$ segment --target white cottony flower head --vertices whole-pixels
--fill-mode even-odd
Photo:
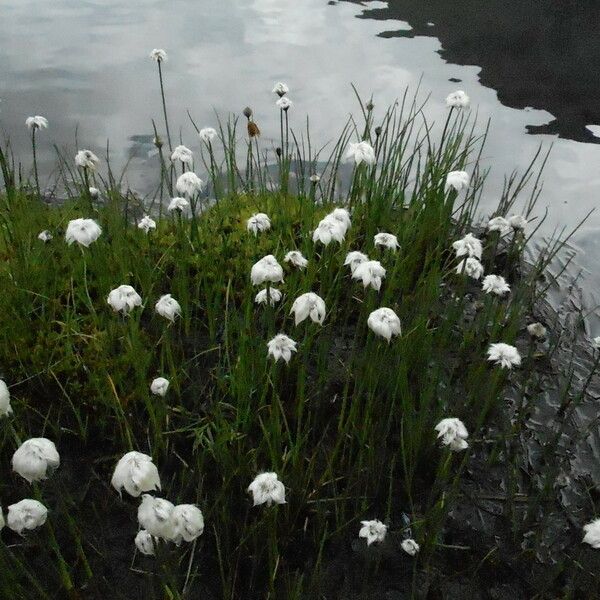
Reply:
[[[285,334],[278,334],[267,343],[268,353],[267,351],[267,356],[271,356],[277,363],[281,358],[288,364],[290,360],[293,352],[297,352],[296,342]]]
[[[152,218],[145,214],[138,224],[138,228],[142,230],[147,234],[151,230],[156,229],[156,222]]]
[[[255,303],[260,304],[267,304],[268,302],[272,306],[281,301],[282,293],[278,289],[274,288],[269,288],[268,290],[265,288],[257,293],[255,297]]]
[[[404,539],[401,544],[402,549],[411,556],[415,556],[419,552],[420,548],[419,544],[415,540],[411,539]]]
[[[13,413],[12,408],[10,402],[10,393],[7,385],[4,380],[0,379],[0,417],[7,416]]]
[[[505,343],[491,343],[487,351],[489,361],[492,361],[503,368],[510,369],[514,366],[521,366],[521,357],[516,347]]]
[[[48,122],[46,118],[42,116],[37,115],[35,116],[31,116],[26,119],[26,125],[30,130],[41,129],[46,129],[48,126]]]
[[[350,214],[348,210],[344,208],[335,208],[326,218],[335,220],[341,224],[344,230],[345,234],[351,226],[351,221]]]
[[[100,194],[100,190],[98,188],[94,187],[89,187],[88,189],[89,193],[93,200],[98,198]]]
[[[176,211],[182,212],[189,207],[189,202],[185,198],[181,197],[175,197],[171,199],[167,209],[170,212]]]
[[[315,184],[315,185],[320,182],[321,177],[318,174],[314,173],[316,174],[312,174],[309,179],[310,179],[311,183]]]
[[[459,108],[465,108],[470,104],[470,99],[468,95],[462,90],[458,90],[449,94],[446,99],[446,106],[450,108],[452,107]]]
[[[582,543],[586,543],[592,546],[593,548],[598,549],[600,548],[600,519],[595,519],[595,520],[583,526],[585,534],[583,538]]]
[[[395,235],[388,233],[382,232],[374,235],[374,242],[375,246],[380,246],[385,248],[390,249],[395,252],[399,245],[397,237]]]
[[[271,227],[271,222],[269,217],[264,213],[254,213],[247,221],[247,230],[252,233],[256,236],[259,232],[268,231]]]
[[[371,260],[362,262],[355,267],[351,275],[352,279],[361,280],[365,288],[369,286],[378,291],[380,290],[382,281],[386,274],[386,270],[379,261]]]
[[[501,216],[497,216],[491,219],[490,219],[487,225],[487,229],[490,231],[498,231],[502,235],[508,232],[511,228],[508,220]]]
[[[468,432],[463,422],[457,418],[444,418],[435,427],[435,429],[438,433],[438,439],[441,439],[442,444],[449,447],[452,451],[456,452],[464,450],[468,447],[467,439],[468,437]]]
[[[285,504],[285,486],[278,478],[277,474],[273,472],[266,472],[258,475],[256,477],[249,486],[247,491],[252,494],[254,506],[265,504],[270,507],[273,503],[278,504]]]
[[[379,543],[384,541],[387,531],[387,526],[377,519],[361,521],[362,526],[359,532],[359,538],[364,538],[369,546],[375,542]]]
[[[137,534],[135,538],[135,544],[139,552],[147,556],[153,556],[155,553],[155,547],[154,540],[152,536],[149,532],[142,528]]]
[[[488,275],[483,278],[482,288],[484,292],[488,293],[492,293],[496,295],[501,296],[509,292],[510,292],[510,286],[502,276],[494,275]]]
[[[79,218],[69,221],[67,227],[65,237],[66,242],[70,245],[74,242],[76,242],[85,247],[87,247],[98,239],[102,232],[101,227],[92,219]]]
[[[193,152],[188,148],[184,145],[178,145],[173,151],[170,158],[172,162],[179,160],[182,164],[193,165]]]
[[[171,516],[173,530],[172,533],[172,540],[178,545],[183,541],[188,542],[192,542],[202,534],[204,530],[204,520],[202,512],[197,506],[190,504],[183,504],[175,506]]]
[[[170,502],[161,498],[156,498],[148,494],[143,494],[141,503],[138,509],[138,521],[141,528],[146,530],[152,536],[169,541],[173,539],[173,525],[172,516],[175,506]]]
[[[447,174],[445,189],[446,192],[453,188],[456,192],[460,192],[464,188],[468,187],[470,179],[468,173],[464,171],[452,171]]]
[[[276,259],[273,255],[267,255],[259,260],[252,266],[250,275],[252,284],[255,285],[260,285],[264,283],[284,282],[283,269]]]
[[[150,386],[150,390],[152,394],[164,397],[166,394],[170,384],[169,380],[163,377],[158,377],[152,381]]]
[[[295,251],[290,251],[286,254],[284,258],[284,262],[288,263],[297,268],[303,270],[308,264],[308,260],[304,257],[300,251],[293,250]]]
[[[537,338],[542,339],[546,337],[547,333],[546,327],[545,327],[539,322],[528,324],[527,329],[528,333],[533,337]]]
[[[592,341],[592,345],[596,348],[600,348],[600,336],[596,336],[598,337],[594,337]]]
[[[508,223],[511,228],[516,231],[520,230],[524,230],[527,225],[528,221],[524,216],[520,215],[513,215],[508,218]]]
[[[350,266],[351,271],[353,274],[357,266],[370,260],[367,255],[358,251],[352,251],[347,254],[344,262],[344,266]]]
[[[123,456],[118,462],[115,468],[111,481],[111,485],[121,494],[123,488],[130,495],[134,497],[139,497],[140,493],[162,489],[157,468],[152,461],[151,457],[143,453],[135,451],[130,451]]]
[[[384,338],[389,342],[393,336],[397,336],[401,334],[401,325],[399,317],[392,309],[386,307],[382,307],[370,313],[367,323],[368,327],[376,334]]]
[[[295,324],[297,325],[309,317],[314,322],[322,325],[326,312],[326,306],[324,300],[318,295],[312,292],[308,292],[303,294],[296,299],[293,304],[290,313],[295,315]]]
[[[54,238],[53,237],[49,230],[44,230],[38,234],[37,238],[45,243],[46,243],[52,240]]]
[[[468,233],[463,238],[453,242],[452,246],[456,253],[456,257],[465,256],[474,257],[478,259],[481,259],[483,249],[481,241],[470,233]]]
[[[355,164],[358,166],[363,162],[367,165],[374,165],[376,161],[376,156],[373,147],[365,141],[354,143],[350,143],[348,149],[346,156],[347,159],[354,159]]]
[[[75,162],[77,166],[82,168],[91,170],[95,170],[99,163],[99,159],[94,153],[89,150],[84,149],[77,152],[75,158]]]
[[[484,272],[484,268],[482,264],[476,258],[472,257],[468,257],[459,263],[456,269],[456,273],[460,275],[464,273],[470,277],[476,279],[480,279]]]
[[[320,242],[326,246],[334,240],[341,244],[345,237],[346,229],[342,223],[329,215],[322,219],[313,233],[313,242]]]
[[[9,528],[19,534],[26,530],[33,530],[43,525],[46,521],[48,512],[45,506],[37,500],[31,499],[24,499],[14,504],[8,506],[8,510],[6,522]]]
[[[121,285],[113,290],[108,294],[107,302],[115,312],[121,312],[126,315],[134,308],[142,305],[142,298],[131,285]]]
[[[173,322],[175,321],[175,318],[181,315],[181,307],[178,301],[173,298],[171,294],[166,294],[161,296],[155,305],[156,312],[161,316]]]
[[[166,62],[168,59],[166,51],[163,49],[153,49],[149,56],[151,58],[157,62]]]
[[[176,188],[179,193],[192,197],[202,192],[204,183],[196,174],[191,171],[188,171],[179,176],[176,183]]]
[[[53,442],[45,438],[32,438],[22,443],[20,447],[14,453],[12,459],[12,469],[30,483],[43,480],[47,478],[48,474],[58,468],[60,464],[60,459],[59,454]]]
[[[211,143],[218,135],[217,131],[211,127],[207,127],[201,129],[198,134],[201,141],[205,142],[207,144]]]
[[[287,97],[285,96],[281,96],[276,102],[276,104],[281,110],[286,111],[293,106],[293,102]]]
[[[283,97],[286,93],[290,92],[288,87],[285,83],[281,82],[277,82],[274,86],[272,92],[275,93],[281,97]]]

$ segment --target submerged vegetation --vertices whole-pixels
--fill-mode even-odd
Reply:
[[[435,137],[416,98],[406,97],[377,118],[372,103],[361,104],[362,123],[349,120],[337,142],[315,151],[308,132],[293,132],[287,86],[276,85],[281,136],[276,149],[261,140],[250,107],[244,110],[248,130],[241,133],[236,119],[199,130],[200,153],[172,144],[163,78],[164,51],[156,50],[169,155],[155,128],[161,175],[156,194],[144,200],[122,188],[119,179],[90,150],[79,150],[75,166],[60,157],[61,184],[67,199],[53,207],[43,201],[34,153],[33,184],[21,178],[7,149],[0,154],[5,189],[1,199],[0,367],[9,389],[0,389],[0,501],[9,525],[0,533],[0,596],[14,599],[87,598],[341,598],[446,597],[461,570],[484,579],[492,572],[509,579],[516,562],[533,575],[504,597],[543,597],[558,590],[572,598],[589,588],[594,549],[580,546],[583,525],[594,519],[594,496],[571,524],[569,553],[546,570],[535,545],[523,545],[524,534],[546,528],[544,507],[553,500],[558,471],[551,466],[534,482],[523,484],[523,448],[520,443],[541,378],[562,337],[533,318],[548,286],[544,274],[563,242],[552,241],[526,266],[522,253],[536,230],[534,207],[540,191],[533,161],[521,176],[510,176],[494,213],[483,219],[477,208],[486,180],[479,163],[484,138],[476,136],[464,93],[451,96],[443,134]],[[500,496],[504,529],[495,546],[465,545],[455,524],[469,507],[479,511],[473,473],[502,473]],[[597,364],[595,359],[587,381],[574,392],[566,376],[547,457],[557,450],[565,423],[584,397]],[[338,172],[345,155],[354,163],[350,184],[343,187]],[[585,529],[588,544],[598,546],[597,524]],[[497,548],[502,544],[514,554],[507,561]],[[33,151],[41,143],[32,120]]]

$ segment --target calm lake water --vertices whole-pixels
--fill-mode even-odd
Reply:
[[[446,117],[445,96],[459,87],[468,93],[482,125],[491,117],[491,130],[484,158],[491,171],[485,199],[492,206],[498,198],[505,173],[525,166],[539,145],[554,145],[544,178],[544,189],[538,212],[549,209],[545,231],[576,225],[600,198],[600,136],[600,71],[600,8],[590,1],[533,0],[453,0],[397,0],[393,2],[330,2],[323,0],[75,0],[3,0],[0,9],[0,36],[3,50],[0,65],[0,125],[27,167],[30,163],[29,138],[23,122],[28,115],[46,115],[51,127],[39,136],[43,171],[48,174],[54,162],[52,143],[73,151],[76,144],[103,153],[109,139],[113,162],[122,165],[133,155],[128,177],[132,187],[144,190],[147,171],[151,117],[160,118],[161,105],[155,63],[147,57],[152,47],[164,47],[170,55],[165,71],[171,126],[193,150],[198,144],[185,112],[189,109],[199,126],[215,125],[215,111],[224,116],[252,105],[265,138],[278,136],[278,115],[271,90],[274,81],[287,81],[294,104],[292,119],[299,127],[310,114],[312,135],[322,143],[336,136],[350,112],[358,112],[351,82],[382,111],[410,86],[431,94],[427,117],[440,123]],[[572,241],[579,265],[585,268],[587,300],[593,306],[600,281],[599,213],[593,214]]]

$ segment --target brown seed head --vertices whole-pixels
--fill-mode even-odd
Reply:
[[[247,126],[249,138],[250,137],[260,136],[260,130],[256,123],[253,121],[249,120]]]

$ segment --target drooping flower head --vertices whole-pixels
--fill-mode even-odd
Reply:
[[[389,342],[393,336],[397,336],[401,334],[401,325],[399,317],[392,309],[386,307],[382,307],[370,313],[367,323],[368,327],[376,334],[384,338]]]
[[[585,533],[582,542],[591,545],[593,548],[598,549],[600,548],[600,519],[595,519],[595,520],[583,526],[583,529]]]
[[[288,364],[290,360],[293,352],[297,352],[296,342],[285,334],[278,334],[268,342],[267,347],[268,349],[267,356],[271,356],[277,363],[281,358]]]
[[[487,351],[488,359],[503,368],[510,369],[514,366],[520,366],[521,362],[521,357],[516,347],[505,343],[491,343]]]
[[[131,285],[121,285],[113,290],[108,294],[107,302],[115,312],[121,312],[126,315],[136,307],[142,305],[142,298]]]
[[[10,401],[10,393],[7,385],[4,380],[0,379],[0,417],[8,416],[13,412]]]
[[[188,148],[184,145],[178,145],[173,151],[170,158],[172,162],[179,161],[184,164],[193,165],[193,152]]]
[[[369,547],[374,542],[380,543],[384,541],[387,531],[387,526],[377,519],[361,521],[362,526],[359,532],[359,538],[365,538]]]
[[[295,315],[295,324],[297,325],[309,317],[314,322],[322,325],[326,312],[326,306],[324,300],[318,295],[312,292],[308,292],[298,297],[293,304],[290,312]]]
[[[345,234],[351,226],[351,221],[350,214],[348,210],[344,208],[336,208],[326,217],[336,221],[340,223],[344,230]]]
[[[36,116],[31,116],[26,119],[26,125],[30,130],[45,129],[48,127],[48,122],[46,118],[37,114]]]
[[[165,294],[159,298],[155,306],[155,309],[158,314],[172,322],[174,322],[176,317],[181,316],[181,307],[178,301],[173,298],[171,294]]]
[[[483,249],[481,241],[470,233],[468,233],[461,239],[454,241],[452,245],[457,257],[464,256],[474,257],[480,260],[481,258]]]
[[[271,227],[271,222],[269,217],[264,213],[254,213],[247,221],[247,230],[252,233],[256,236],[259,232],[268,231]]]
[[[138,228],[142,230],[147,234],[151,230],[155,230],[157,225],[155,221],[150,217],[148,215],[144,215],[142,219],[138,222]]]
[[[273,255],[267,255],[254,264],[251,269],[251,281],[253,285],[260,285],[264,283],[270,283],[283,282],[283,269],[276,259]]]
[[[178,211],[181,213],[189,207],[189,202],[185,198],[181,197],[175,197],[171,199],[167,209],[170,212]]]
[[[99,163],[99,159],[94,153],[89,150],[84,149],[78,151],[75,157],[75,162],[77,166],[84,169],[88,169],[94,171]]]
[[[276,105],[282,110],[286,112],[293,106],[293,102],[286,96],[282,96],[276,101]]]
[[[463,422],[457,418],[444,418],[435,427],[435,429],[438,433],[438,437],[443,445],[448,446],[451,450],[456,452],[464,450],[468,447],[467,439],[468,437],[468,432]]]
[[[484,268],[482,264],[476,258],[472,257],[468,257],[459,263],[456,269],[456,273],[460,275],[464,273],[468,276],[474,279],[480,279],[484,272]]]
[[[278,478],[277,474],[273,472],[267,472],[257,475],[249,486],[247,491],[253,495],[253,505],[258,506],[266,503],[268,507],[274,504],[285,504],[285,486]]]
[[[155,546],[154,539],[150,533],[144,529],[141,529],[136,535],[135,540],[135,544],[139,552],[147,556],[153,556],[155,553]]]
[[[386,274],[386,270],[379,261],[369,260],[358,264],[354,269],[351,275],[352,279],[361,280],[365,288],[369,286],[378,291],[381,289],[382,280]]]
[[[154,497],[148,494],[143,494],[141,503],[138,509],[138,520],[140,527],[156,538],[161,538],[168,541],[172,540],[174,531],[173,526],[172,515],[175,507],[172,503],[164,499]]]
[[[196,506],[192,504],[183,504],[175,506],[171,516],[172,524],[172,541],[178,546],[183,541],[188,542],[192,542],[202,534],[204,530],[204,519],[201,510]]]
[[[346,158],[353,159],[357,166],[364,162],[367,165],[374,165],[376,161],[376,156],[373,147],[366,141],[362,141],[355,143],[350,143],[347,152]]]
[[[301,270],[305,268],[308,264],[308,260],[304,257],[300,251],[293,250],[295,251],[290,251],[286,254],[284,258],[284,262],[288,263],[297,268]]]
[[[272,306],[281,301],[282,295],[281,291],[275,288],[270,287],[272,288],[260,290],[255,297],[255,303],[260,304],[267,304],[267,301]]]
[[[336,241],[341,244],[345,237],[346,230],[343,225],[339,220],[335,219],[329,215],[322,219],[313,233],[313,242],[320,242],[326,246],[332,241]]]
[[[169,380],[163,377],[158,377],[152,381],[150,386],[150,390],[153,395],[158,395],[164,397],[166,394],[170,384]]]
[[[460,192],[464,188],[468,187],[470,179],[468,174],[464,171],[452,171],[447,174],[445,189],[447,193],[450,189],[454,189],[456,192]]]
[[[118,462],[115,468],[111,481],[111,485],[121,494],[123,488],[130,495],[137,498],[141,493],[151,491],[160,490],[161,486],[160,479],[157,468],[152,461],[151,457],[143,453],[135,451],[130,451],[123,456]]]
[[[465,108],[469,106],[470,100],[469,96],[462,90],[457,90],[447,96],[446,101],[446,106],[450,108]]]
[[[491,293],[500,296],[510,292],[510,286],[502,276],[494,275],[487,275],[483,280],[482,287],[483,291],[489,294]]]
[[[490,231],[496,231],[503,235],[510,230],[510,225],[507,219],[501,216],[497,216],[491,219],[490,219],[487,225],[487,229]]]
[[[289,92],[289,88],[288,87],[285,83],[281,82],[277,82],[274,86],[272,92],[277,94],[279,97],[283,97],[285,94]]]
[[[14,504],[8,506],[7,522],[7,526],[18,534],[22,534],[23,530],[32,530],[41,526],[46,522],[47,516],[47,510],[45,506],[37,500],[31,499],[24,499]]]
[[[375,246],[380,246],[392,250],[394,253],[399,246],[397,237],[395,235],[388,233],[382,232],[374,235],[374,242]]]
[[[406,539],[402,541],[401,546],[404,551],[411,556],[415,556],[420,550],[419,544],[413,539]]]
[[[85,247],[87,247],[98,239],[102,232],[101,227],[92,219],[79,218],[69,221],[67,227],[65,237],[66,242],[70,245],[75,242]]]
[[[350,266],[351,271],[353,274],[357,266],[361,264],[370,261],[367,255],[358,251],[352,251],[347,254],[344,262],[344,266]]]
[[[30,483],[43,480],[47,478],[49,473],[58,468],[60,464],[60,456],[53,442],[45,438],[31,438],[22,443],[20,447],[14,453],[12,459],[12,469]]]
[[[176,188],[179,193],[192,197],[202,192],[204,183],[196,174],[191,171],[187,171],[178,177],[176,184]]]
[[[168,58],[166,51],[163,49],[153,49],[149,56],[154,60],[159,63],[162,62],[167,62]]]
[[[201,141],[205,142],[207,144],[211,143],[218,135],[217,131],[211,127],[207,127],[201,129],[198,134]]]

